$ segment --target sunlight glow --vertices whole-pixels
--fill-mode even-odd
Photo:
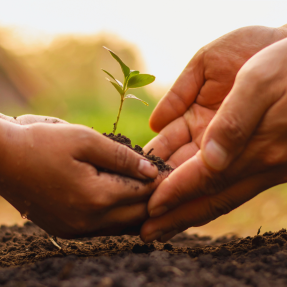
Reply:
[[[142,2],[131,0],[39,0],[0,0],[0,25],[19,27],[26,31],[26,35],[31,35],[26,40],[34,41],[37,39],[44,43],[49,43],[53,36],[66,33],[75,34],[91,34],[105,31],[113,33],[138,46],[143,56],[148,72],[157,76],[157,83],[169,86],[177,77],[196,51],[204,45],[223,34],[240,27],[250,25],[280,26],[286,23],[287,0],[269,0],[177,0],[146,0]]]

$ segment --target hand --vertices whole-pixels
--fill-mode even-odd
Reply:
[[[160,134],[149,142],[145,148],[146,152],[154,147],[154,153],[167,161],[171,166],[176,167],[196,154],[199,149],[203,135],[208,125],[232,87],[237,73],[246,61],[255,54],[267,46],[287,36],[287,28],[270,28],[258,26],[252,26],[239,29],[229,33],[212,42],[198,51],[187,66],[174,84],[171,89],[160,102],[154,111],[150,119],[151,128]]]
[[[56,124],[60,123],[63,124],[67,124],[69,123],[61,119],[53,117],[49,117],[45,116],[28,114],[17,117],[11,117],[0,113],[0,119],[11,122],[12,123],[20,125],[26,125],[36,123],[47,123],[52,124],[50,123]]]
[[[149,201],[148,208],[151,218],[142,227],[141,236],[147,242],[157,239],[164,241],[191,226],[199,226],[205,224],[218,217],[229,212],[268,188],[283,183],[287,181],[287,118],[286,114],[287,100],[287,39],[278,42],[262,50],[248,61],[238,73],[233,87],[209,125],[203,136],[200,148],[196,155],[177,168],[170,176],[161,183]]]
[[[36,123],[25,125],[19,125],[0,118],[0,150],[1,156],[0,179],[0,192],[2,196],[18,209],[21,214],[34,222],[49,233],[58,236],[66,238],[83,236],[119,234],[131,227],[136,226],[141,223],[147,218],[146,203],[148,198],[159,182],[160,178],[153,183],[145,184],[135,179],[118,175],[117,173],[128,175],[139,179],[156,178],[158,173],[157,168],[153,166],[141,156],[126,147],[107,138],[93,130],[79,125],[51,124]],[[98,166],[116,172],[114,174],[96,171]],[[26,123],[31,121],[31,116],[24,118]],[[17,118],[23,124],[22,117]]]

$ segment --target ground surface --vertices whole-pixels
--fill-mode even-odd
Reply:
[[[62,247],[62,251],[53,245],[44,231],[29,222],[23,227],[11,227],[1,226],[0,231],[0,286],[34,287],[39,286],[100,286],[104,287],[113,286],[251,286],[287,286],[287,234],[286,230],[247,238],[223,237],[213,241],[210,237],[199,237],[195,235],[180,234],[167,243],[155,243],[146,245],[137,237],[127,236],[88,238],[73,240],[66,240],[58,239],[58,244]]]

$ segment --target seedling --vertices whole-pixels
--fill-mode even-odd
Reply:
[[[109,51],[113,58],[120,64],[124,77],[124,82],[122,83],[118,80],[113,77],[110,73],[103,69],[102,70],[112,79],[106,78],[115,88],[120,95],[121,100],[117,117],[116,121],[114,124],[113,133],[115,134],[119,120],[122,109],[123,104],[126,99],[135,99],[140,101],[144,104],[148,106],[148,103],[131,94],[126,95],[127,91],[131,89],[139,88],[147,85],[151,83],[155,80],[155,76],[147,74],[140,74],[140,72],[136,70],[132,70],[125,64],[123,62],[115,53],[108,48],[104,47],[105,49]]]

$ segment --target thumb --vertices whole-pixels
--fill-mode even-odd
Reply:
[[[233,160],[243,151],[252,135],[257,128],[264,115],[272,104],[277,100],[276,97],[269,97],[263,89],[256,82],[255,78],[260,75],[244,73],[238,75],[233,88],[224,101],[216,114],[208,126],[203,136],[201,148],[203,159],[208,166],[215,170],[220,171],[226,169]]]
[[[94,130],[79,126],[83,134],[81,138],[86,138],[85,143],[81,145],[81,148],[76,150],[75,158],[81,161],[87,162],[97,167],[100,167],[120,174],[129,176],[140,179],[156,178],[158,174],[158,170],[157,167],[145,158],[128,147],[122,144],[112,140]]]

